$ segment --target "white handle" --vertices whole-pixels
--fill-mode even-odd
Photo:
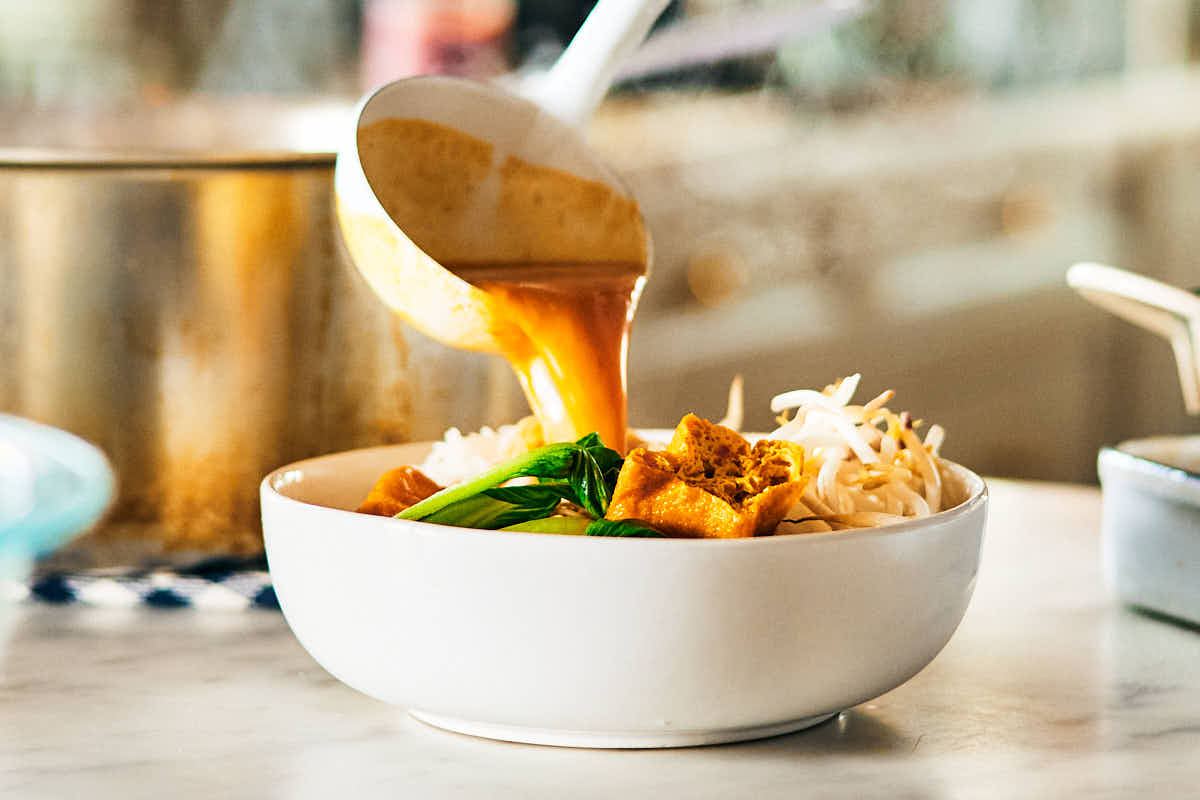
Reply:
[[[599,0],[568,47],[549,72],[538,81],[525,95],[550,113],[568,123],[577,126],[587,121],[610,87],[621,63],[641,44],[654,22],[665,8],[670,0]]]
[[[1082,263],[1071,267],[1066,275],[1068,284],[1091,302],[1133,323],[1168,339],[1174,352],[1187,413],[1200,415],[1200,297],[1177,288],[1131,272],[1100,264]]]

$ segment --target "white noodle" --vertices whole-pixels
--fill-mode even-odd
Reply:
[[[806,436],[804,420],[797,418],[784,424],[771,433],[768,437],[770,439],[782,439],[795,440],[799,437]],[[831,441],[831,447],[834,442],[834,437],[830,437]],[[814,443],[812,446],[821,446]]]
[[[829,524],[818,517],[820,516],[802,502],[795,504],[789,513],[789,517],[781,523],[776,532],[799,533],[826,532],[834,530]]]
[[[814,518],[802,520],[798,522],[791,522],[786,520],[776,527],[775,534],[796,534],[830,532],[836,529],[823,519]]]
[[[884,435],[879,429],[872,425],[863,425],[858,429],[866,442],[873,448],[877,449],[880,442]]]
[[[830,521],[853,527],[871,527],[902,522],[906,520],[904,516],[865,511],[860,511],[834,516]]]
[[[805,448],[805,472],[811,477],[802,499],[789,513],[777,532],[786,533],[874,526],[939,512],[943,495],[942,477],[935,461],[946,436],[943,427],[931,426],[923,442],[915,435],[911,415],[892,413],[885,405],[896,396],[888,389],[861,406],[850,404],[861,378],[856,373],[821,391],[802,389],[781,394],[772,399],[771,410],[777,413],[795,410],[789,421],[785,412],[779,428],[768,438],[794,441]]]
[[[894,438],[889,435],[882,435],[880,443],[880,460],[885,463],[893,463],[897,455],[897,446]]]
[[[888,513],[900,515],[904,515],[904,505],[899,496],[894,486],[886,485],[881,491],[885,500],[885,509]]]
[[[905,507],[905,513],[914,516],[928,516],[931,512],[930,508],[925,498],[909,486],[901,483],[899,484],[893,484],[893,488],[898,494]]]
[[[822,516],[831,515],[835,513],[834,509],[830,507],[828,503],[818,495],[815,481],[809,483],[802,498],[813,510],[817,514]]]
[[[844,443],[849,446],[863,463],[874,463],[878,460],[877,455],[861,434],[857,432],[854,425],[843,416],[832,409],[816,408],[811,411],[807,418],[811,421],[818,421],[829,424],[844,439]]]
[[[939,425],[936,424],[931,426],[925,438],[924,444],[931,454],[936,456],[940,450],[941,445],[944,441],[945,433],[944,429]]]
[[[882,512],[886,511],[886,505],[882,496],[878,490],[860,492],[855,498],[855,511]]]
[[[796,390],[775,396],[771,402],[771,409],[775,414],[791,408],[795,408],[807,405],[813,405],[833,409],[838,409],[847,405],[857,388],[861,375],[855,374],[840,381],[836,389],[831,394],[827,394],[813,390]]]
[[[834,487],[838,498],[838,507],[841,513],[849,514],[855,512],[855,503],[848,487],[844,484],[839,483]]]
[[[924,482],[924,494],[931,510],[935,512],[940,510],[941,481],[939,473],[923,445],[911,429],[906,429],[901,432],[902,439],[916,463],[916,467]]]
[[[845,448],[837,448],[824,451],[824,461],[818,473],[816,481],[819,495],[830,503],[835,508],[840,509],[840,497],[837,491],[837,475],[839,466],[846,453]]]
[[[856,373],[841,380],[832,394],[832,397],[840,406],[847,406],[856,391],[861,379],[861,374]]]
[[[816,516],[811,508],[808,507],[803,501],[799,501],[789,510],[789,516],[793,521],[810,517]]]
[[[870,401],[863,407],[864,413],[869,413],[881,408],[895,396],[895,391],[888,389]]]
[[[815,390],[794,390],[794,391],[775,396],[771,402],[771,409],[775,414],[788,409],[811,405],[826,407],[837,407],[831,398]]]

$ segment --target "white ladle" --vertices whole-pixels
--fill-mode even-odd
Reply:
[[[339,222],[352,260],[379,296],[391,308],[426,333],[452,346],[495,352],[495,317],[487,295],[451,273],[402,230],[385,210],[364,168],[359,148],[359,130],[384,118],[416,118],[444,125],[483,140],[493,145],[493,174],[509,155],[606,184],[622,197],[629,194],[613,171],[587,147],[574,125],[586,119],[607,91],[619,64],[640,43],[669,0],[600,0],[555,66],[535,84],[522,88],[535,102],[491,85],[449,77],[419,77],[400,80],[379,88],[361,100],[338,153],[335,174],[335,192]],[[471,213],[472,219],[484,220],[495,211],[495,192],[484,189]],[[488,236],[487,225],[465,225],[464,236]],[[647,237],[646,267],[651,256]]]
[[[584,121],[607,91],[620,61],[639,44],[668,0],[600,0],[547,78],[528,90],[535,102],[490,85],[448,77],[415,77],[387,85],[362,99],[339,153],[335,170],[336,212],[347,248],[355,265],[385,303],[421,331],[454,347],[509,355],[518,341],[526,366],[517,369],[528,398],[553,441],[597,430],[606,442],[623,443],[624,413],[615,414],[599,400],[569,404],[541,387],[564,386],[563,392],[590,397],[583,387],[602,385],[624,388],[624,373],[614,377],[595,359],[556,360],[537,339],[544,331],[526,331],[505,309],[500,297],[463,279],[450,270],[472,264],[510,265],[548,263],[621,265],[648,272],[652,251],[638,210],[614,172],[588,148],[574,124]],[[388,137],[368,152],[362,145],[382,130]],[[635,304],[644,278],[638,278],[629,300]],[[364,129],[380,123],[364,140]]]
[[[1091,302],[1137,325],[1165,337],[1171,344],[1175,357],[1187,412],[1194,415],[1200,414],[1200,297],[1170,285],[1118,268],[1092,263],[1081,263],[1073,266],[1067,272],[1067,283]]]

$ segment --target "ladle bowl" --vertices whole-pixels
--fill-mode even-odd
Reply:
[[[488,295],[452,273],[388,214],[381,199],[380,176],[369,174],[360,152],[360,131],[369,124],[389,118],[418,119],[442,125],[491,144],[492,181],[510,156],[608,186],[617,197],[631,197],[614,171],[586,145],[578,131],[531,102],[488,85],[453,77],[435,76],[404,79],[379,88],[361,101],[340,147],[335,172],[337,215],[342,234],[354,264],[385,304],[423,332],[453,347],[496,352],[495,332],[500,324]],[[463,234],[478,239],[470,247],[483,250],[493,221],[486,219],[495,189],[486,182],[480,189],[480,206],[471,212],[478,224],[463,226]],[[578,221],[580,229],[595,228],[592,219]],[[645,236],[645,262],[649,269],[650,243]]]
[[[617,67],[643,39],[668,0],[599,0],[558,62],[537,86],[517,87],[528,100],[497,87],[446,77],[411,78],[387,85],[363,99],[338,156],[335,177],[338,219],[352,260],[384,303],[428,335],[454,347],[500,353],[512,365],[548,440],[572,439],[594,431],[620,450],[625,436],[625,358],[629,325],[650,263],[650,245],[637,206],[611,170],[586,145],[575,127],[585,121],[611,84]],[[470,270],[475,283],[461,279]]]

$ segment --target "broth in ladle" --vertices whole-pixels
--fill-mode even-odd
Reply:
[[[626,427],[625,362],[629,327],[647,268],[647,243],[641,219],[634,202],[604,182],[589,180],[509,155],[498,157],[490,143],[427,120],[388,118],[361,127],[358,142],[363,168],[378,199],[402,232],[435,264],[413,262],[422,273],[410,286],[384,287],[393,295],[389,303],[428,334],[453,345],[499,353],[512,365],[549,441],[575,439],[595,430],[610,447],[623,451]],[[385,275],[366,273],[378,291],[380,279],[404,283],[407,272],[396,267]],[[470,287],[428,279],[439,264]],[[364,220],[356,235],[370,238],[369,223]],[[451,305],[433,314],[427,304]]]

